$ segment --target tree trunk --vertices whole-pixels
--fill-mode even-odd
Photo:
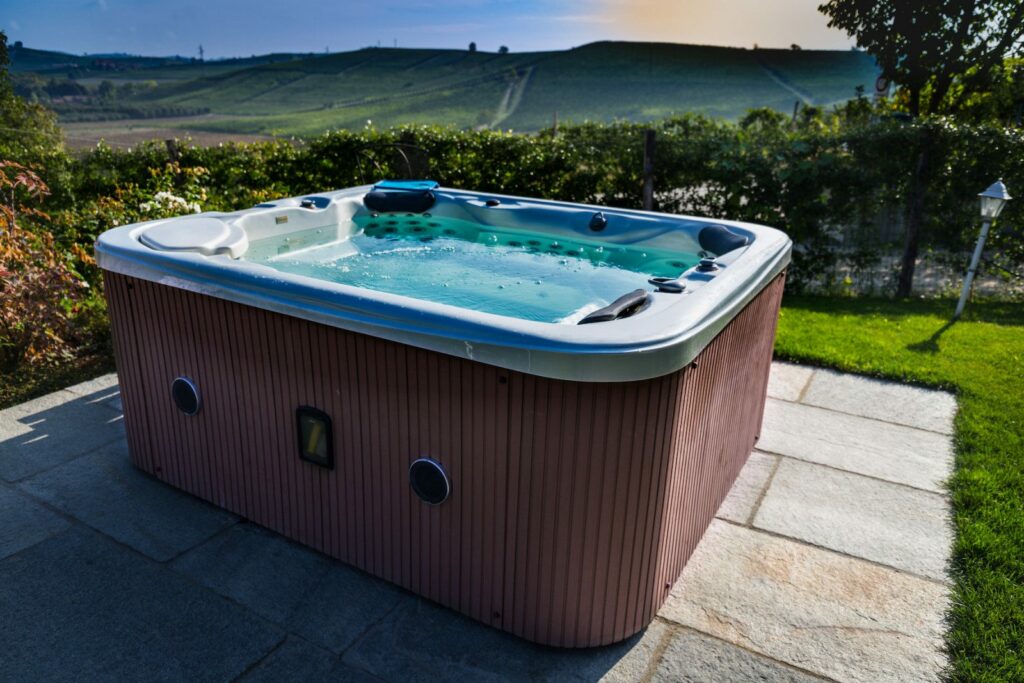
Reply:
[[[921,149],[920,149],[911,182],[906,212],[906,222],[904,248],[896,295],[899,299],[911,296],[916,260],[919,250],[920,238],[925,218],[926,197],[932,174],[932,146],[931,133],[928,129],[924,129]]]

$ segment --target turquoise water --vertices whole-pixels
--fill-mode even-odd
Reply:
[[[315,229],[252,242],[245,258],[289,273],[501,315],[535,321],[556,322],[594,310],[637,288],[652,289],[646,280],[653,276],[674,277],[698,262],[697,255],[640,249],[592,242],[557,240],[539,233],[489,228],[466,222],[419,215],[386,215],[355,219],[362,231],[343,241],[326,242],[324,235],[333,234],[334,229]]]

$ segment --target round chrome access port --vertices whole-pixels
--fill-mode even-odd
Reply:
[[[449,498],[451,491],[451,484],[446,472],[441,464],[430,458],[419,458],[410,465],[409,472],[410,485],[418,497],[425,502],[432,505],[439,505]]]
[[[187,377],[182,376],[177,378],[172,382],[171,391],[172,399],[179,410],[187,415],[195,415],[201,410],[201,397],[198,389],[193,381]]]

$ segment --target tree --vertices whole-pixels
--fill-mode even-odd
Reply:
[[[818,7],[829,19],[829,26],[844,30],[877,61],[884,77],[901,86],[900,96],[912,116],[957,112],[973,94],[983,91],[1000,78],[1007,57],[1019,52],[1024,38],[1024,3],[1016,0],[829,0]],[[926,209],[928,188],[935,170],[935,145],[930,126],[924,124],[908,192],[904,249],[896,296],[905,297],[911,293],[914,271]]]
[[[503,45],[501,47],[500,45],[499,50],[498,49],[499,54],[507,54],[509,53],[509,49],[507,46]]]
[[[114,84],[108,80],[102,80],[97,89],[97,94],[101,100],[108,101],[114,99],[116,91]]]
[[[1024,4],[1017,0],[938,0],[926,1],[890,0],[830,0],[818,8],[829,17],[829,26],[843,30],[877,60],[883,76],[907,89],[908,110],[914,115],[954,111],[970,94],[985,90],[1000,76],[1006,57],[1020,51],[1024,37]]]
[[[0,30],[0,161],[15,161],[47,172],[52,187],[52,175],[58,173],[65,159],[61,132],[54,114],[38,103],[29,102],[15,94],[7,69],[9,65],[6,34]]]
[[[477,51],[477,46],[475,42],[471,42],[469,45],[469,52],[474,53]]]

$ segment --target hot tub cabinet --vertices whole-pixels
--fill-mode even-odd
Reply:
[[[743,238],[718,255],[716,271],[693,266],[673,280],[684,291],[647,291],[637,309],[594,324],[521,320],[277,271],[244,258],[256,242],[284,226],[306,232],[314,222],[353,231],[352,216],[441,215],[470,206],[468,214],[487,221],[488,201],[521,207],[528,224],[555,215],[542,233],[633,245],[640,229],[644,240],[689,238],[698,253],[699,233],[712,222],[447,190],[431,185],[384,185],[279,202],[236,214],[207,215],[118,228],[103,235],[97,245],[111,316],[130,453],[135,465],[158,479],[487,624],[536,642],[570,648],[614,643],[641,630],[652,620],[757,441],[790,242],[777,230],[717,221],[705,240]],[[501,215],[501,225],[521,226],[509,213]]]

